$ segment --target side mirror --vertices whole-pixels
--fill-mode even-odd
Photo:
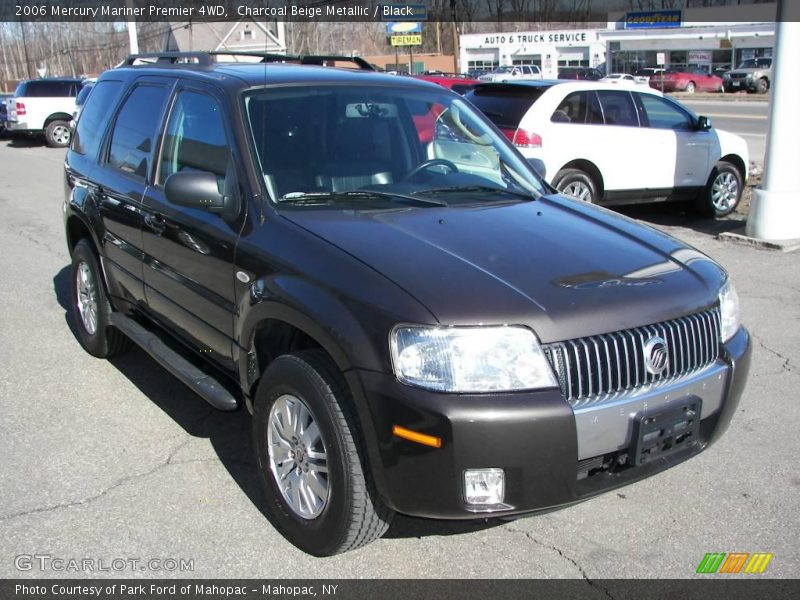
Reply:
[[[225,199],[218,189],[217,176],[212,173],[203,171],[188,171],[174,173],[168,177],[165,183],[165,193],[169,202],[181,206],[200,209],[204,209],[214,212],[221,212],[225,207]]]
[[[544,180],[546,175],[546,168],[545,164],[541,159],[535,158],[526,158],[528,163],[542,180]]]
[[[696,127],[699,130],[704,130],[702,131],[711,130],[712,126],[711,120],[705,116],[699,116]]]
[[[174,173],[168,177],[165,183],[165,193],[167,200],[175,205],[198,209],[204,209],[220,215],[225,219],[233,219],[240,213],[238,186],[232,164],[229,160],[223,193],[219,191],[218,176],[213,173],[205,171],[187,171]]]

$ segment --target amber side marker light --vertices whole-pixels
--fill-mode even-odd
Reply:
[[[440,448],[442,444],[441,438],[417,432],[395,425],[392,427],[392,432],[395,436],[424,445],[436,448]]]

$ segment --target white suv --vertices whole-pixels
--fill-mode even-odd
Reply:
[[[503,82],[517,80],[540,80],[544,78],[539,67],[535,65],[516,65],[514,66],[500,66],[495,68],[490,72],[480,76],[477,80],[488,82]]]
[[[485,113],[535,166],[549,183],[563,193],[586,201],[607,205],[669,200],[694,200],[699,210],[707,216],[723,216],[732,212],[739,202],[747,176],[748,154],[746,142],[738,136],[712,128],[708,118],[695,115],[681,104],[650,88],[627,87],[599,82],[520,82],[503,84],[482,84],[464,96]]]
[[[10,131],[19,133],[44,134],[47,144],[53,147],[65,147],[69,144],[72,132],[71,124],[76,98],[82,86],[82,79],[52,78],[26,81],[21,82],[15,90],[14,97],[9,104],[10,111],[8,117]]]

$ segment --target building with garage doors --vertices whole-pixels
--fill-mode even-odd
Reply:
[[[543,27],[539,29],[519,32],[465,34],[460,36],[460,71],[465,72],[475,69],[489,70],[498,66],[527,65],[535,65],[540,68],[545,79],[556,79],[559,67],[594,67],[605,63],[605,43],[599,39],[599,30],[593,29],[555,30],[551,31]]]

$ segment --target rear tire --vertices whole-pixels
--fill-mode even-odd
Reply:
[[[708,217],[723,217],[733,213],[740,201],[744,189],[742,175],[734,165],[725,161],[718,161],[712,171],[705,189],[697,200],[697,210],[700,215]]]
[[[81,239],[75,247],[72,256],[71,283],[71,307],[81,345],[90,354],[99,358],[110,358],[127,350],[132,342],[118,330],[109,325],[112,309],[106,293],[96,255],[92,246],[86,239]]]
[[[267,497],[266,516],[286,539],[300,549],[315,556],[329,556],[359,548],[381,537],[391,522],[394,513],[385,506],[375,490],[367,463],[359,427],[347,386],[335,364],[321,350],[308,350],[278,357],[268,367],[261,378],[255,400],[253,420],[253,434],[260,476]]]
[[[599,199],[598,194],[598,186],[592,177],[585,172],[579,169],[564,169],[554,176],[553,186],[562,194],[578,200],[590,203],[597,203]]]
[[[49,123],[45,130],[45,137],[47,144],[51,147],[55,147],[59,148],[68,146],[72,137],[72,131],[68,123],[62,120],[54,120]]]

